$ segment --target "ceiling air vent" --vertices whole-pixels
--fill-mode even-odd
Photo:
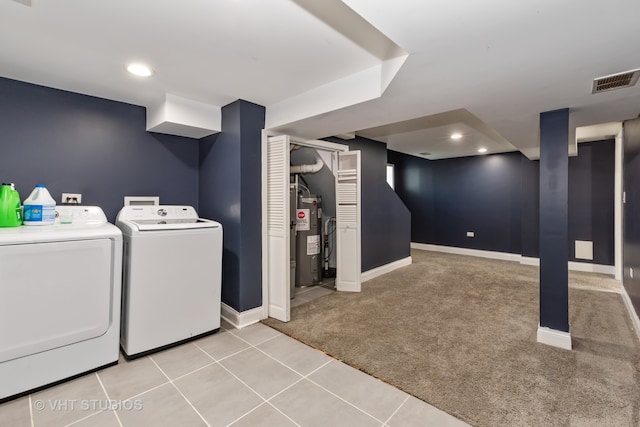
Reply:
[[[597,78],[593,81],[592,93],[597,93],[605,91],[633,86],[637,81],[640,74],[640,69],[637,69]]]

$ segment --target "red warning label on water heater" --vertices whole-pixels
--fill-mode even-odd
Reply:
[[[310,230],[309,213],[309,209],[297,209],[297,217],[296,230],[299,231],[306,231]]]

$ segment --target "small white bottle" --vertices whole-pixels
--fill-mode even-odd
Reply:
[[[51,196],[44,184],[37,184],[36,188],[35,188],[23,204],[23,225],[50,225],[55,223],[56,207],[55,201]]]

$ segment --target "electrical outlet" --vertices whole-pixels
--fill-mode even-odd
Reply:
[[[82,194],[74,193],[62,193],[61,202],[61,203],[66,204],[81,204],[82,200]]]
[[[475,237],[475,233],[472,231],[468,231],[466,234],[467,237],[471,237],[471,238]]]

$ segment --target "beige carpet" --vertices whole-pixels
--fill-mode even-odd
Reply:
[[[536,343],[539,307],[538,268],[511,262],[413,250],[413,264],[364,283],[361,294],[337,292],[292,309],[292,320],[286,324],[269,318],[264,323],[401,389],[473,425],[486,426],[640,426],[640,346],[620,294],[613,292],[621,285],[607,276],[585,273],[570,273],[570,320],[574,351],[567,351]]]

